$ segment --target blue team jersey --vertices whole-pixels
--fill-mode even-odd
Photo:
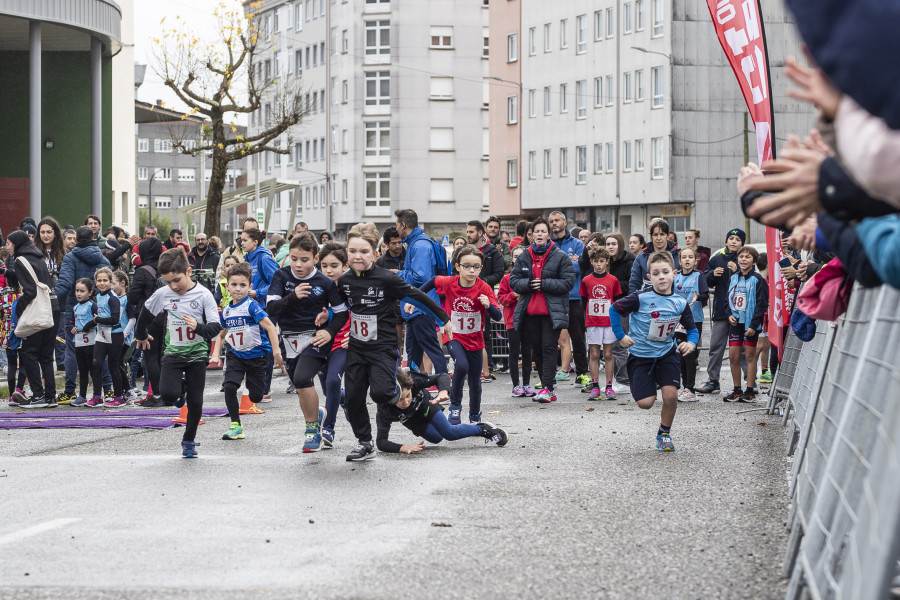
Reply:
[[[86,324],[94,318],[96,303],[92,300],[88,300],[76,304],[73,310],[74,316],[75,327],[77,331],[81,332]]]
[[[272,353],[272,348],[266,331],[258,324],[269,316],[264,309],[251,297],[247,296],[237,304],[230,303],[223,308],[220,315],[220,324],[228,330],[225,338],[235,356],[243,359],[258,358]]]
[[[696,295],[708,293],[708,289],[706,286],[705,279],[699,271],[694,270],[688,275],[684,275],[680,272],[677,273],[674,280],[673,289],[676,294],[682,296],[690,306],[693,318],[695,323],[702,323],[704,319],[703,308],[702,303],[698,300],[691,305]]]
[[[124,312],[117,297],[111,289],[106,292],[99,292],[95,295],[95,299],[97,308],[97,315],[101,318],[107,318],[111,317],[113,312],[120,312],[120,323],[112,326],[107,325],[107,327],[112,327],[112,332],[117,333],[122,331],[121,322],[121,316]]]
[[[636,357],[654,358],[664,356],[675,348],[674,337],[676,327],[680,322],[689,333],[693,330],[693,337],[696,341],[696,327],[691,310],[683,297],[677,294],[665,295],[658,294],[652,288],[645,291],[635,292],[613,303],[610,313],[611,323],[618,339],[623,337],[619,315],[629,314],[630,330],[628,334],[636,343],[627,350]]]
[[[121,296],[117,296],[120,304],[120,314],[119,331],[124,331],[126,328],[129,320],[127,307],[128,303],[126,293]],[[125,346],[130,345],[134,337],[134,333],[133,329],[124,340]]]

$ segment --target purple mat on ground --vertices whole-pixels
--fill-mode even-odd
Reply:
[[[171,428],[177,425],[169,418],[148,418],[112,419],[94,418],[96,419],[60,419],[38,420],[0,420],[0,429],[49,428],[133,428],[162,429]]]
[[[82,411],[61,410],[46,412],[0,413],[0,420],[35,419],[85,419],[137,417],[174,417],[179,415],[180,409],[174,409],[114,411],[100,411],[89,409]],[[221,408],[203,409],[202,417],[216,417],[228,415],[227,409]]]

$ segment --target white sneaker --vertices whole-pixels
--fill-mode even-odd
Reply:
[[[678,400],[682,402],[697,402],[699,401],[696,395],[692,392],[686,389],[685,389],[683,395],[679,396]]]
[[[677,396],[677,400],[679,401],[683,401],[683,399],[687,391],[686,388],[680,388],[678,391]]]
[[[631,392],[630,385],[624,384],[617,382],[613,382],[612,386],[613,390],[616,394],[630,394]]]

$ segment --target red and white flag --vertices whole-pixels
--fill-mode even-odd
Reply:
[[[707,0],[717,36],[737,79],[755,127],[759,165],[774,158],[774,115],[763,21],[758,0]],[[768,332],[771,343],[777,347],[780,358],[783,347],[782,326],[789,323],[790,309],[786,301],[787,283],[781,273],[779,262],[784,256],[779,231],[766,226],[766,237],[769,274],[769,319]]]

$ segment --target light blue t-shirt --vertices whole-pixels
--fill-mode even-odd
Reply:
[[[695,294],[698,295],[708,292],[703,274],[695,270],[688,275],[684,275],[680,272],[677,273],[674,280],[673,289],[675,293],[683,297],[690,306],[695,323],[702,323],[704,319],[703,308],[702,303],[698,300],[691,305],[690,303],[694,300]]]
[[[629,353],[637,357],[655,358],[664,356],[676,347],[673,339],[676,327],[680,322],[688,333],[688,340],[696,345],[699,337],[691,310],[682,296],[677,294],[665,295],[659,294],[652,289],[633,293],[613,303],[609,311],[611,325],[617,338],[622,339],[625,335],[621,325],[621,315],[629,314],[630,330],[628,334],[636,343],[628,349]]]

